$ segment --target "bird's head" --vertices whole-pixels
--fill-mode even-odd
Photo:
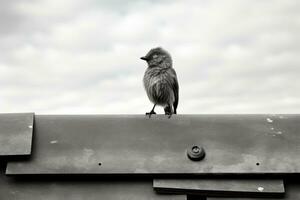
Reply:
[[[141,57],[141,59],[146,61],[147,62],[149,67],[155,67],[168,68],[172,67],[172,59],[170,55],[167,51],[160,47],[156,47],[158,48],[154,48],[149,51],[146,56]]]

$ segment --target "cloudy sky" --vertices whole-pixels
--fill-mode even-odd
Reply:
[[[180,87],[180,96],[178,113],[192,114],[215,113],[300,113],[300,0],[193,0],[189,1],[177,0],[134,0],[130,1],[114,0],[14,0],[0,2],[0,112],[24,112],[74,114],[122,114],[142,114],[150,110],[152,106],[143,89],[142,78],[147,64],[138,58],[145,55],[149,49],[161,45],[171,53],[178,76]],[[162,108],[158,108],[157,113],[163,113]]]

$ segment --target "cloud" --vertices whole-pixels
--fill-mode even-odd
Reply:
[[[0,8],[5,6],[6,10],[0,13],[0,51],[0,112],[14,112],[33,111],[37,113],[126,113],[144,113],[152,107],[143,89],[142,78],[146,66],[139,58],[151,48],[157,46],[164,46],[172,55],[180,83],[180,94],[178,113],[299,113],[300,87],[299,75],[300,31],[300,3],[296,0],[279,1],[256,0],[200,1],[192,0],[188,2],[178,1],[132,1],[126,4],[120,0],[106,1],[82,1],[35,0],[31,1],[16,1],[2,2]]]

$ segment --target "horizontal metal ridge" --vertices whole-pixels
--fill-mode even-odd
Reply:
[[[198,175],[243,175],[248,174],[252,175],[273,174],[279,175],[286,174],[299,174],[300,170],[300,115],[173,115],[170,119],[163,115],[157,115],[150,118],[143,115],[52,115],[35,115],[34,144],[31,159],[24,161],[9,162],[6,173],[10,175],[27,174],[87,174],[110,175],[183,175],[191,176]],[[205,152],[205,157],[199,161],[193,161],[187,155],[187,150],[194,145],[201,146]]]
[[[283,197],[285,192],[284,187],[283,180],[277,179],[236,179],[238,178],[232,179],[227,178],[223,179],[194,178],[196,179],[154,179],[153,184],[154,189],[159,193],[178,194],[186,194],[206,196],[239,197]]]

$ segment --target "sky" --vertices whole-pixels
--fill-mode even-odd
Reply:
[[[300,113],[300,0],[294,0],[165,0],[134,0],[130,1],[112,0],[13,0],[11,1],[0,1],[0,112],[34,112],[38,114],[143,114],[151,110],[152,104],[148,99],[143,87],[142,78],[147,66],[145,62],[139,59],[152,48],[160,46],[169,51],[173,59],[173,66],[177,73],[180,86],[178,114],[216,114],[289,113]],[[163,113],[163,108],[157,107],[157,113]]]

